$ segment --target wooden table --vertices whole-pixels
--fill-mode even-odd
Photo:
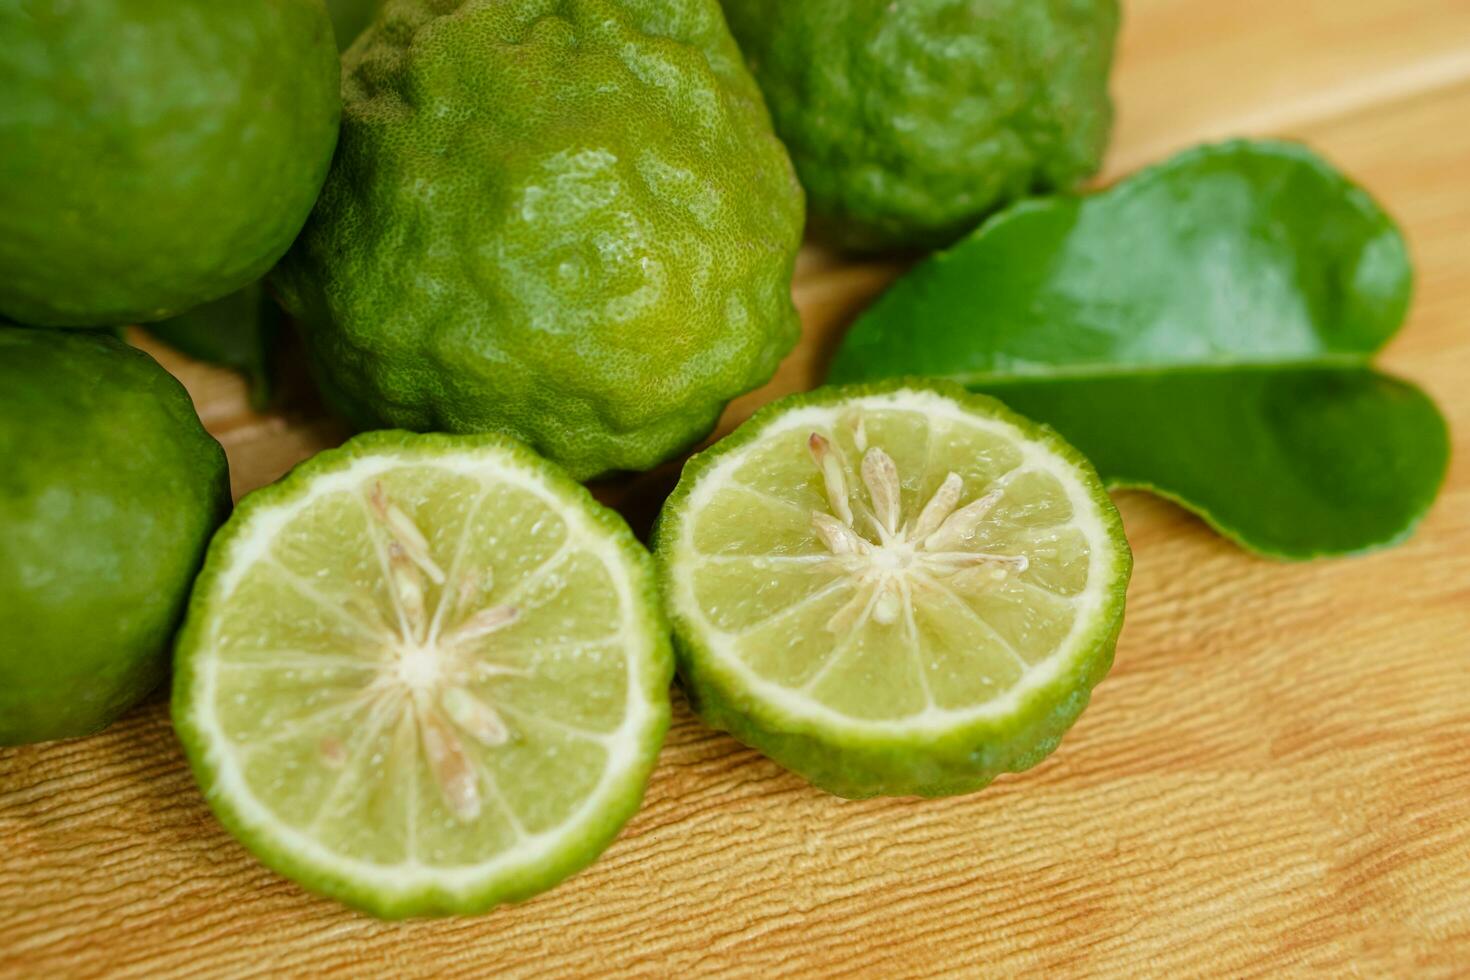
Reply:
[[[1470,0],[1131,0],[1114,87],[1121,113],[1108,180],[1195,141],[1244,133],[1303,137],[1372,189],[1404,224],[1419,266],[1418,295],[1410,323],[1385,356],[1386,367],[1423,383],[1449,414],[1457,449],[1447,488],[1420,533],[1406,546],[1367,558],[1286,566],[1250,558],[1171,505],[1134,493],[1119,496],[1138,562],[1116,666],[1061,749],[1040,767],[968,798],[838,801],[692,719],[682,702],[644,807],[598,864],[548,894],[479,918],[386,925],[311,896],[256,864],[214,821],[186,771],[161,700],[143,707],[97,738],[0,752],[0,975],[365,975],[911,975],[1043,972],[1048,975],[1470,975]],[[159,353],[185,381],[231,456],[237,493],[266,482],[339,435],[331,424],[298,414],[252,415],[236,378]],[[731,406],[729,424],[772,395],[815,384],[813,352],[895,273],[808,251],[795,289],[809,337],[770,387]],[[629,490],[634,516],[656,505],[656,477]]]

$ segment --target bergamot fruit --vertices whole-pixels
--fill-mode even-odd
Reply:
[[[379,0],[327,0],[326,6],[332,21],[337,44],[340,50],[344,50],[352,44],[371,20],[379,5]]]
[[[172,317],[150,323],[149,331],[189,356],[211,363],[220,364],[244,373],[250,382],[252,406],[262,408],[269,402],[272,385],[270,358],[283,320],[279,308],[261,281],[255,281],[235,292]],[[345,50],[371,19],[379,0],[328,0],[327,5],[339,49]]]
[[[90,334],[0,327],[0,629],[0,744],[19,744],[88,734],[104,727],[157,686],[167,672],[169,645],[209,539],[230,506],[227,467],[223,450],[204,430],[183,387],[147,355],[114,339]]]
[[[798,334],[789,285],[802,222],[801,191],[715,0],[393,0],[344,56],[344,113],[340,147],[319,203],[274,279],[289,309],[302,321],[313,364],[328,402],[359,427],[508,432],[583,478],[618,469],[647,469],[707,434],[727,400],[767,380]]]
[[[1099,168],[1112,120],[1107,84],[1119,14],[1114,0],[723,0],[730,26],[767,98],[778,132],[788,147],[807,194],[814,233],[839,245],[860,251],[945,245],[978,223],[985,214],[1023,195],[1069,188]]]
[[[888,794],[946,795],[980,789],[1000,773],[1032,767],[1054,749],[1110,666],[1132,560],[1119,517],[1090,464],[1055,433],[1022,419],[994,400],[959,388],[904,383],[841,387],[789,398],[763,409],[732,435],[690,461],[656,528],[656,551],[683,679],[700,716],[831,792],[852,798]]]
[[[672,656],[649,557],[624,522],[556,468],[505,437],[378,432],[363,435],[302,465],[277,484],[247,496],[212,545],[177,643],[173,720],[207,800],[227,826],[266,864],[317,891],[386,917],[472,912],[538,892],[593,861],[637,807],[668,723]]]
[[[330,22],[320,0],[277,0],[249,3],[208,0],[0,0],[0,317],[45,327],[109,325],[162,319],[235,290],[263,274],[288,248],[311,209],[333,153],[339,110],[339,68]]]

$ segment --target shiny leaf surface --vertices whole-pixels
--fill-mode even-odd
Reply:
[[[1250,550],[1287,559],[1356,552],[1401,540],[1429,508],[1447,466],[1448,442],[1443,418],[1422,391],[1372,370],[1369,360],[1400,328],[1410,297],[1411,270],[1402,236],[1373,199],[1305,147],[1285,143],[1234,142],[1191,150],[1097,195],[1029,201],[1000,214],[953,249],[917,266],[857,322],[833,363],[832,380],[845,382],[900,375],[944,376],[1000,397],[1022,412],[1053,425],[1089,455],[1112,485],[1145,487],[1177,501]]]

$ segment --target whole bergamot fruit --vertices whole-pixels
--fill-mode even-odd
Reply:
[[[259,408],[269,402],[272,382],[269,360],[274,350],[281,319],[279,308],[258,279],[221,298],[149,325],[150,332],[184,353],[207,362],[224,365],[245,373],[250,381],[252,402]],[[327,9],[331,17],[338,49],[346,50],[371,19],[378,6],[377,0],[327,0]]]
[[[273,277],[287,306],[300,320],[328,403],[359,426],[511,433],[581,478],[658,464],[708,433],[728,400],[767,380],[799,332],[789,288],[804,210],[799,185],[714,0],[393,0],[345,55],[343,124],[339,149],[321,198],[300,238]]]
[[[217,0],[0,0],[0,278],[0,316],[38,326],[94,326],[158,320],[225,294],[262,275],[288,248],[311,208],[332,156],[340,105],[338,60],[330,21],[320,0],[221,2]]]
[[[788,147],[808,197],[813,233],[839,246],[865,251],[940,246],[954,240],[994,209],[1024,195],[1067,188],[1098,170],[1113,116],[1107,86],[1120,12],[1114,0],[723,0],[729,23],[768,101],[777,130]]]
[[[211,535],[228,511],[228,467],[221,447],[203,428],[183,387],[147,355],[112,338],[92,333],[0,327],[0,624],[0,744],[19,744],[87,734],[101,729],[157,686],[167,671],[170,641]]]

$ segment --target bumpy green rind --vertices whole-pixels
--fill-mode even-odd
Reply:
[[[221,3],[216,0],[34,0],[0,0],[0,231],[0,314],[18,322],[49,326],[99,326],[158,320],[222,296],[260,276],[286,251],[307,217],[327,171],[336,137],[339,108],[339,68],[330,22],[320,0]]]
[[[212,532],[229,512],[229,483],[225,453],[203,428],[183,387],[147,355],[105,335],[0,327],[0,744],[17,744],[86,735],[104,728],[158,685],[167,672],[169,645]]]
[[[320,200],[300,239],[273,277],[288,308],[303,322],[312,361],[330,405],[357,426],[513,434],[581,479],[615,470],[646,470],[707,435],[727,401],[765,381],[799,334],[789,289],[802,226],[802,191],[714,0],[467,0],[452,3],[392,0],[346,54],[342,142]]]
[[[453,435],[381,431],[361,434],[298,465],[276,483],[248,494],[211,543],[175,648],[172,700],[172,721],[203,796],[222,824],[263,864],[311,891],[384,919],[480,913],[496,905],[525,900],[552,887],[591,864],[604,851],[639,806],[669,724],[669,686],[674,674],[674,662],[651,557],[619,515],[597,502],[586,489],[515,440],[495,434]],[[203,643],[221,577],[232,562],[231,552],[255,512],[283,505],[303,496],[316,476],[343,468],[359,457],[401,452],[410,461],[417,455],[428,465],[439,452],[461,452],[468,448],[498,453],[541,473],[555,492],[583,510],[592,521],[609,532],[628,561],[633,584],[645,600],[648,633],[655,641],[647,665],[644,695],[653,713],[639,740],[639,765],[630,771],[625,785],[582,838],[564,847],[542,865],[490,880],[463,892],[432,885],[393,892],[320,868],[274,839],[270,827],[254,824],[221,788],[207,735],[201,730],[194,692],[199,659],[209,654]]]
[[[953,241],[995,208],[1029,194],[1069,188],[1100,167],[1113,115],[1107,87],[1120,12],[1114,0],[752,0],[722,0],[731,27],[761,86],[808,195],[812,228],[819,237],[855,250],[934,247]]]
[[[830,793],[852,799],[884,795],[946,796],[980,790],[1001,773],[1027,770],[1049,755],[1088,703],[1092,689],[1108,672],[1123,619],[1132,558],[1120,517],[1089,462],[1053,431],[1015,414],[998,401],[945,382],[898,380],[873,384],[830,387],[785,398],[763,408],[727,438],[690,460],[654,527],[654,552],[665,602],[673,627],[679,676],[695,710],[708,725],[727,732]],[[825,405],[896,390],[934,390],[976,413],[1008,422],[1078,467],[1102,512],[1117,559],[1103,614],[1079,643],[1083,653],[1046,686],[1037,689],[1006,719],[977,721],[928,738],[838,732],[812,720],[796,717],[751,691],[709,651],[698,626],[676,606],[673,582],[681,573],[678,563],[678,542],[689,496],[702,477],[721,457],[759,439],[766,426],[785,412],[808,405]]]

